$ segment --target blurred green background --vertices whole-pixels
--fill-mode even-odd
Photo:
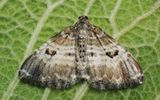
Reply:
[[[52,0],[0,0],[0,99],[5,100],[49,100],[76,100],[80,99],[85,100],[160,100],[160,34],[160,0],[56,0],[58,1]],[[90,88],[83,82],[76,85],[71,88],[65,90],[43,89],[25,84],[20,82],[17,76],[17,71],[24,59],[50,37],[56,34],[60,31],[65,27],[74,24],[77,20],[79,15],[88,15],[90,22],[102,28],[106,32],[110,35],[114,37],[120,44],[126,48],[133,54],[140,64],[143,70],[144,74],[144,81],[143,85],[133,89],[118,90],[110,91],[104,91],[94,90]]]

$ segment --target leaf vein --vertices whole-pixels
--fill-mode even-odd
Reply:
[[[119,32],[113,35],[114,37],[114,38],[118,39],[123,35],[135,27],[139,22],[153,14],[155,13],[153,12],[156,12],[160,7],[160,0],[157,0],[148,12],[145,13],[140,16],[139,16],[133,20],[130,24],[125,27]]]
[[[8,0],[4,0],[0,1],[0,9],[2,9],[4,7]]]
[[[112,29],[113,27],[113,32],[114,34],[118,32],[118,31],[115,20],[116,15],[119,9],[121,4],[121,0],[117,0],[116,4],[115,5],[115,6],[111,12],[111,14],[109,19]]]
[[[90,10],[90,9],[95,1],[96,0],[90,0],[84,12],[84,16],[85,14],[87,16]]]

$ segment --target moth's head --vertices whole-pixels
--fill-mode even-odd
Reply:
[[[88,20],[88,17],[86,16],[80,16],[78,17],[79,21],[84,21]]]
[[[88,17],[86,16],[80,16],[79,15],[78,20],[75,25],[77,27],[81,29],[84,29],[85,27],[85,29],[90,27],[91,25],[89,22]]]

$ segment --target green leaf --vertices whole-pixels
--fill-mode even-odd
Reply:
[[[0,70],[0,98],[3,100],[40,100],[38,99],[47,100],[45,99],[54,100],[81,100],[79,99],[88,100],[129,100],[138,100],[142,99],[149,100],[154,100],[152,99],[160,100],[160,77],[159,79],[160,71],[160,0],[82,0],[56,0],[58,1],[52,0],[1,0],[0,3]],[[44,42],[50,37],[56,34],[60,31],[65,27],[73,24],[77,19],[81,15],[87,15],[92,23],[102,28],[106,32],[115,38],[120,44],[128,49],[136,58],[140,64],[143,70],[144,74],[144,81],[143,85],[136,87],[138,88],[120,90],[106,91],[95,90],[88,87],[86,83],[83,82],[76,85],[71,88],[64,90],[45,89],[32,86],[20,82],[17,75],[17,71],[26,57],[30,54]]]

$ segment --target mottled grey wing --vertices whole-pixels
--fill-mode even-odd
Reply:
[[[59,34],[51,38],[48,42],[43,44],[41,47],[25,60],[19,71],[19,78],[25,82],[35,85],[46,87],[57,88],[63,89],[75,84],[77,82],[77,78],[75,72],[75,40],[74,35],[70,29],[69,27],[67,28]]]
[[[95,27],[93,31],[90,31],[91,36],[92,35],[88,40],[88,47],[87,54],[88,52],[89,70],[89,77],[88,82],[92,88],[101,89],[103,90],[108,89],[117,89],[131,87],[135,86],[142,83],[143,77],[142,71],[139,65],[132,56],[131,54],[124,49],[118,44],[114,41],[115,40],[103,32],[100,28],[96,27]]]

